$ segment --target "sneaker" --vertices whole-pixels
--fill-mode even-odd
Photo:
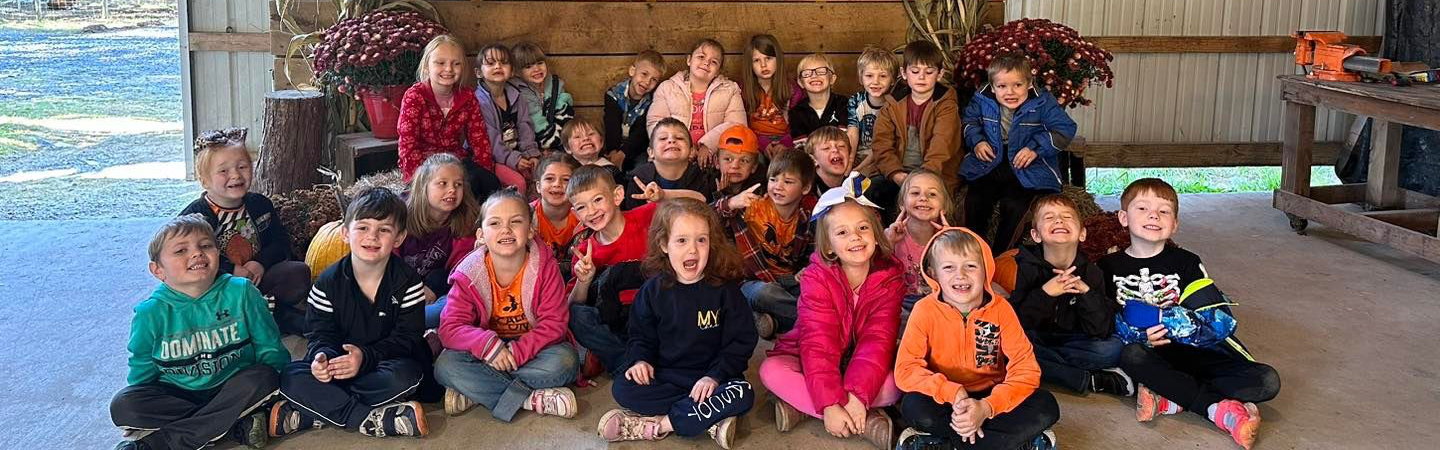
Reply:
[[[233,425],[227,437],[243,445],[257,449],[263,448],[268,442],[269,411],[262,409],[240,419]]]
[[[1236,443],[1247,450],[1253,446],[1261,420],[1258,408],[1254,403],[1242,403],[1235,400],[1223,400],[1217,405],[1213,421],[1221,430],[1228,432]]]
[[[359,432],[363,435],[375,437],[400,436],[422,437],[428,433],[428,429],[421,404],[415,401],[409,401],[384,405],[374,408],[359,426]]]
[[[791,430],[809,416],[800,412],[790,404],[776,397],[773,402],[775,409],[775,424],[778,431],[784,433]]]
[[[1048,429],[1035,437],[1030,446],[1034,450],[1057,450],[1058,448],[1057,441],[1053,430]]]
[[[773,317],[766,313],[755,312],[754,315],[755,324],[758,335],[761,339],[771,340],[774,336],[776,331],[776,323]]]
[[[303,410],[297,405],[287,400],[281,400],[273,404],[269,412],[267,429],[269,437],[273,438],[280,437],[305,429],[318,428],[323,427],[322,423],[315,421],[305,423]]]
[[[447,387],[443,398],[444,412],[450,416],[456,416],[462,414],[472,408],[476,404],[455,389]]]
[[[896,450],[948,450],[950,447],[945,440],[913,428],[907,428],[901,434]]]
[[[542,415],[549,415],[567,418],[573,418],[577,412],[578,408],[575,394],[569,388],[563,387],[533,390],[527,401],[528,409]]]
[[[711,438],[723,449],[730,449],[735,440],[736,432],[738,426],[736,417],[727,417],[709,428],[708,432]]]
[[[1138,385],[1136,394],[1137,402],[1136,419],[1140,422],[1149,422],[1159,415],[1166,415],[1175,414],[1182,411],[1183,409],[1164,398],[1154,393],[1143,385]]]
[[[1134,383],[1130,377],[1122,370],[1118,368],[1110,368],[1097,371],[1090,372],[1090,387],[1093,392],[1111,394],[1126,397],[1135,395]]]
[[[597,426],[597,432],[604,439],[610,442],[646,440],[661,440],[669,434],[660,434],[660,419],[653,417],[643,417],[623,409],[612,409],[602,416]]]
[[[893,423],[890,417],[882,409],[873,409],[868,412],[861,436],[872,445],[880,449],[892,449]]]
[[[151,447],[138,440],[123,440],[115,446],[113,450],[151,450]]]
[[[586,379],[593,380],[606,371],[603,365],[597,356],[592,352],[586,352],[581,372],[582,377]]]

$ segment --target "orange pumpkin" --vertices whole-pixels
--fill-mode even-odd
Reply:
[[[997,284],[1001,287],[1008,293],[1014,291],[1016,282],[1018,266],[1015,258],[1018,254],[1018,249],[1010,249],[995,258],[996,268],[996,273],[993,282]]]
[[[343,238],[344,228],[341,221],[333,221],[321,226],[307,248],[304,262],[310,267],[312,282],[326,269],[343,258],[350,252],[350,248]]]

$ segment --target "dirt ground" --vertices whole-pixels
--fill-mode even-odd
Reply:
[[[1264,422],[1257,448],[1424,448],[1440,439],[1440,419],[1429,413],[1440,407],[1440,328],[1440,266],[1313,225],[1310,236],[1295,236],[1264,194],[1185,195],[1178,241],[1202,255],[1210,272],[1239,303],[1240,335],[1261,361],[1275,365],[1285,382],[1278,398],[1262,406]],[[0,406],[0,420],[13,431],[0,434],[0,448],[110,448],[120,436],[109,422],[108,400],[124,384],[126,339],[133,305],[148,294],[155,282],[145,271],[144,243],[163,219],[78,221],[0,221],[0,298],[11,299],[0,306],[0,382],[12,396]],[[605,380],[599,388],[579,389],[581,414],[570,420],[521,414],[513,424],[501,424],[479,408],[459,417],[445,417],[437,404],[427,416],[434,430],[429,438],[376,440],[329,430],[312,431],[276,442],[269,448],[605,448],[593,430],[598,417],[614,405]],[[1234,448],[1227,437],[1194,414],[1166,417],[1144,426],[1133,421],[1133,400],[1101,395],[1077,396],[1057,391],[1063,415],[1055,430],[1064,449]],[[867,448],[859,442],[833,440],[814,419],[783,436],[774,431],[771,404],[762,401],[748,416],[737,449]],[[671,438],[656,445],[628,444],[612,448],[715,448],[709,441]],[[750,367],[757,367],[764,354],[758,349]],[[1101,205],[1114,209],[1113,199]]]

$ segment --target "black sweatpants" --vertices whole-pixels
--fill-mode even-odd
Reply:
[[[900,400],[900,409],[903,419],[913,428],[947,440],[954,449],[987,449],[1010,450],[1020,448],[1051,427],[1059,420],[1060,414],[1058,405],[1052,394],[1042,389],[1037,389],[1014,409],[984,421],[981,426],[985,436],[973,444],[964,442],[950,426],[953,407],[950,403],[937,403],[928,395],[910,392],[905,393]],[[989,391],[968,393],[971,398],[983,398],[989,395]]]
[[[1178,344],[1170,344],[1152,348],[1139,344],[1129,344],[1122,350],[1120,366],[1132,379],[1172,402],[1205,417],[1209,406],[1225,399],[1259,403],[1273,399],[1279,392],[1281,381],[1277,372],[1271,366],[1251,361],[1229,352]]]
[[[646,416],[668,415],[675,433],[681,436],[694,436],[704,433],[712,426],[726,418],[742,416],[753,407],[755,394],[751,385],[745,379],[720,380],[711,396],[698,403],[689,397],[694,385],[687,376],[667,376],[664,369],[657,369],[649,385],[637,385],[622,375],[614,378],[612,389],[612,396],[620,406]]]
[[[308,323],[306,319],[306,300],[311,287],[310,268],[302,261],[282,261],[266,269],[257,288],[265,295],[273,296],[276,302],[273,316],[281,333],[302,336],[308,331]]]
[[[994,237],[989,240],[992,251],[997,255],[1009,249],[1022,231],[1024,217],[1034,199],[1051,192],[1024,188],[1016,177],[1008,161],[1002,161],[1002,164],[970,184],[964,202],[965,226],[983,237],[988,235],[992,213],[999,205],[999,221],[996,225]],[[1040,164],[1039,160],[1031,164]]]
[[[467,158],[461,158],[466,169],[466,182],[477,202],[482,203],[488,198],[490,194],[499,190],[504,187],[493,171],[482,168],[471,159]]]
[[[280,392],[288,400],[299,406],[305,416],[301,423],[307,423],[317,418],[329,423],[355,432],[373,408],[389,403],[406,400],[419,389],[426,371],[419,362],[406,358],[398,358],[379,362],[375,369],[347,380],[332,380],[327,383],[319,381],[311,374],[309,362],[303,361],[292,362],[286,369],[280,380]]]
[[[203,391],[190,390],[157,381],[124,388],[113,397],[110,407],[113,423],[120,428],[154,431],[139,441],[156,450],[175,449],[191,450],[201,448],[209,442],[223,438],[240,418],[247,416],[268,401],[279,386],[278,374],[270,365],[256,364],[235,374],[221,386]]]

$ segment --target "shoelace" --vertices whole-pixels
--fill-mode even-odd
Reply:
[[[639,417],[626,417],[622,419],[621,428],[621,436],[626,440],[632,440],[649,439],[658,435],[659,422]]]

